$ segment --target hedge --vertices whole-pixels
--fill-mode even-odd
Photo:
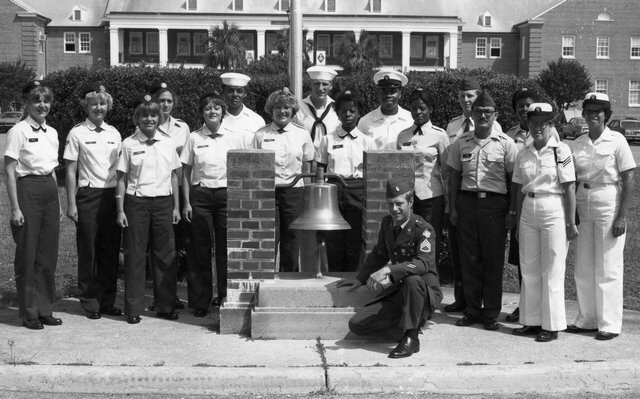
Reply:
[[[145,93],[158,82],[163,81],[176,91],[178,98],[174,111],[175,116],[182,119],[194,130],[203,122],[197,112],[197,103],[200,95],[209,88],[221,88],[220,71],[210,68],[198,69],[120,66],[107,69],[90,70],[83,67],[75,67],[48,75],[46,82],[54,91],[55,98],[48,121],[60,133],[60,142],[64,143],[70,129],[85,118],[77,96],[80,87],[91,81],[101,81],[114,98],[114,108],[105,120],[117,128],[125,138],[134,132],[134,127],[131,117],[133,113],[133,100],[138,96]],[[494,97],[499,109],[498,121],[505,131],[518,122],[511,108],[511,95],[521,87],[533,87],[543,92],[534,80],[482,69],[470,70],[450,70],[432,73],[412,71],[408,73],[409,83],[403,90],[402,106],[408,106],[405,102],[411,92],[419,87],[429,91],[433,96],[436,104],[432,114],[432,123],[444,128],[451,119],[461,113],[457,100],[457,83],[462,76],[471,75]],[[289,84],[288,74],[253,75],[250,84],[251,91],[245,103],[268,120],[269,116],[264,113],[264,103],[271,92]],[[351,76],[337,76],[331,95],[335,96],[340,90],[348,89],[361,93],[368,111],[377,107],[377,97],[372,75],[355,75]],[[303,96],[309,93],[309,82],[305,79]]]

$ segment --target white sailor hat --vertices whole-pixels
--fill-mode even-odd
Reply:
[[[306,71],[309,75],[312,80],[320,80],[327,81],[331,82],[337,74],[337,72],[331,68],[324,66],[311,66]]]
[[[603,108],[610,108],[611,106],[609,96],[603,93],[593,92],[589,92],[591,93],[587,93],[583,101],[583,109],[590,105],[594,105],[599,106]]]
[[[554,118],[555,114],[552,106],[548,103],[533,103],[527,107],[527,117],[531,118],[534,117],[541,117],[542,120],[550,120]]]
[[[240,87],[246,87],[251,78],[248,76],[240,73],[228,72],[230,73],[225,73],[220,76],[224,85],[229,86]]]
[[[406,76],[400,72],[393,70],[380,70],[374,75],[373,79],[375,83],[379,86],[384,87],[400,87],[404,86],[409,82]]]

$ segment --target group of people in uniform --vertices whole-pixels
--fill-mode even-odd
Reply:
[[[511,230],[509,261],[518,265],[521,282],[520,307],[506,318],[524,325],[512,331],[517,335],[533,335],[542,343],[558,338],[558,331],[597,332],[596,339],[607,340],[620,334],[622,315],[622,277],[626,219],[636,166],[625,138],[605,127],[612,110],[606,94],[588,92],[582,107],[590,131],[568,145],[560,141],[552,122],[557,113],[533,89],[523,88],[514,94],[512,104],[520,122],[505,134],[497,121],[497,106],[491,95],[472,78],[462,78],[457,94],[463,114],[450,122],[444,130],[431,123],[435,100],[429,91],[417,88],[408,96],[409,111],[400,106],[403,87],[409,82],[402,72],[381,70],[374,75],[380,105],[366,115],[360,95],[347,89],[333,99],[329,96],[336,71],[318,65],[308,69],[312,92],[300,102],[286,87],[270,94],[264,108],[272,121],[268,123],[244,105],[250,77],[237,73],[222,73],[222,88],[208,90],[200,97],[198,110],[203,124],[193,131],[170,114],[178,99],[176,93],[162,82],[137,101],[133,117],[135,132],[126,139],[104,120],[114,101],[106,88],[98,82],[84,86],[78,96],[87,118],[69,132],[63,156],[66,162],[67,214],[77,225],[79,299],[90,320],[124,313],[115,306],[118,258],[122,228],[125,270],[124,314],[128,323],[137,324],[144,310],[145,258],[149,256],[157,317],[176,320],[176,248],[187,248],[188,304],[197,318],[207,316],[210,305],[219,306],[226,298],[227,240],[227,151],[235,149],[263,149],[275,152],[276,247],[279,252],[279,272],[293,272],[310,259],[315,242],[289,227],[302,209],[304,181],[295,177],[320,166],[354,184],[338,185],[339,208],[352,230],[328,233],[329,271],[357,272],[356,278],[338,281],[338,287],[352,290],[362,286],[381,290],[374,301],[357,312],[348,325],[353,333],[400,341],[389,357],[407,357],[420,350],[418,333],[442,300],[437,265],[445,226],[448,231],[455,301],[443,308],[447,312],[464,312],[456,326],[482,325],[487,330],[499,330],[505,243]],[[16,245],[15,268],[21,321],[30,330],[63,323],[52,315],[59,226],[61,211],[54,169],[58,164],[58,135],[45,121],[53,99],[53,91],[37,80],[23,90],[26,118],[9,131],[5,156],[12,229]],[[365,257],[362,233],[364,151],[379,149],[410,151],[416,155],[414,180],[389,179],[386,192],[389,215],[382,220],[376,247]],[[564,306],[564,272],[569,240],[578,239],[575,275],[580,315],[567,327]],[[212,250],[215,260],[217,298],[213,294]]]

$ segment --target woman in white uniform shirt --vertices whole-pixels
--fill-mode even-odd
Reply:
[[[47,125],[45,119],[50,110],[53,97],[52,91],[38,80],[28,84],[22,91],[27,117],[9,130],[4,157],[5,171],[7,175],[7,188],[11,210],[11,228],[16,247],[14,263],[18,298],[19,317],[26,328],[36,330],[43,329],[43,325],[53,326],[62,324],[62,320],[52,316],[53,303],[55,299],[55,274],[58,252],[59,225],[61,214],[56,178],[54,170],[58,163],[58,132],[52,127]]]
[[[571,145],[575,159],[578,184],[577,197],[577,209],[580,222],[579,227],[580,235],[577,242],[574,276],[576,285],[579,312],[574,324],[567,328],[568,332],[577,333],[598,331],[595,338],[599,340],[608,340],[617,337],[621,331],[623,307],[623,253],[626,235],[626,217],[630,204],[634,186],[634,170],[636,166],[632,153],[624,136],[610,130],[605,125],[612,113],[608,96],[601,93],[588,93],[583,102],[583,115],[589,127],[589,133],[578,137]]]
[[[528,107],[527,120],[529,133],[533,141],[522,149],[517,155],[513,175],[512,195],[509,218],[512,222],[519,220],[519,247],[522,278],[520,305],[520,321],[524,326],[513,330],[514,335],[537,335],[536,342],[547,342],[557,339],[558,331],[566,328],[564,288],[565,261],[568,248],[568,240],[574,239],[578,234],[575,222],[575,172],[570,149],[566,144],[557,141],[551,134],[551,124],[555,114],[548,103],[533,103]]]

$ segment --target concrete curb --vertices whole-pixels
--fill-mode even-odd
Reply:
[[[226,395],[251,393],[302,394],[325,390],[325,371],[320,367],[271,367],[267,368],[247,367],[129,367],[92,366],[22,365],[12,366],[2,365],[0,369],[0,391],[75,393],[136,394],[166,393],[192,395]]]

